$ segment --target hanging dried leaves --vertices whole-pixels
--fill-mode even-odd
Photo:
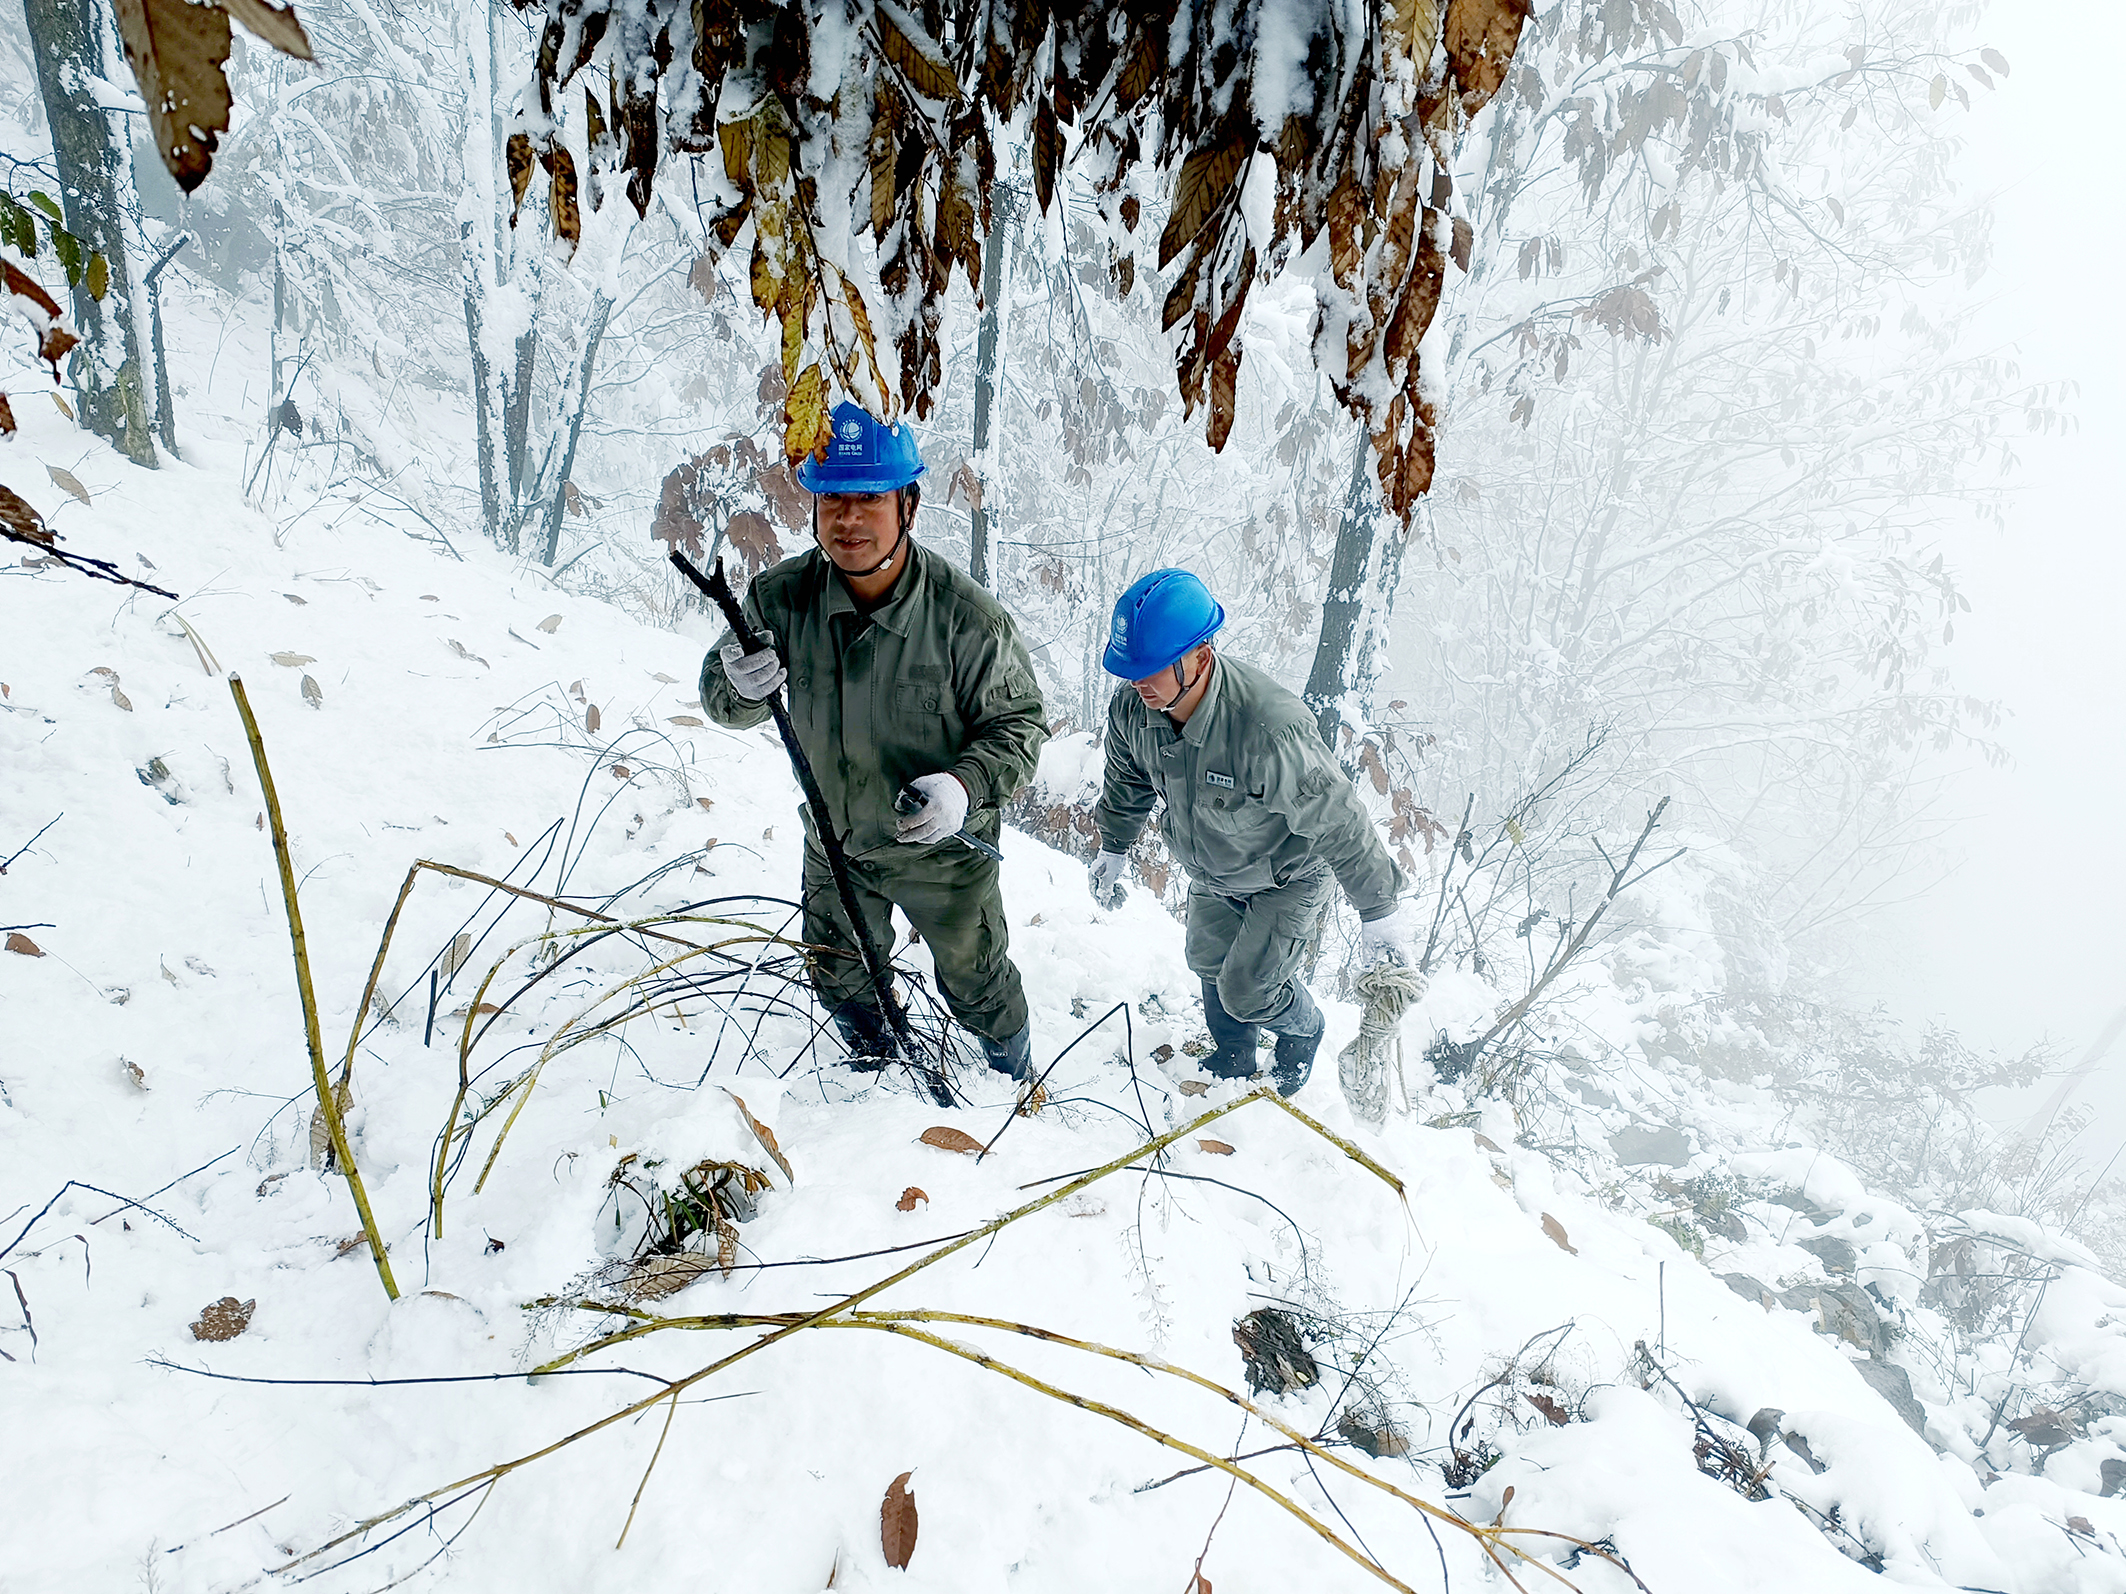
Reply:
[[[10,301],[30,324],[38,339],[37,357],[50,365],[55,382],[59,375],[57,362],[80,341],[64,327],[60,307],[38,283],[11,263],[0,261],[0,274]],[[67,409],[63,400],[59,400],[62,411]]]
[[[904,1472],[893,1480],[886,1493],[881,1508],[881,1543],[887,1565],[895,1569],[906,1569],[915,1551],[918,1529],[918,1515],[914,1498],[907,1488],[912,1472]]]
[[[231,103],[225,68],[231,49],[231,15],[262,41],[287,54],[305,60],[313,58],[308,40],[292,9],[275,8],[261,0],[116,0],[116,12],[126,57],[138,83],[158,150],[168,171],[186,194],[196,189],[210,171],[220,132],[228,131]]]
[[[1229,440],[1239,401],[1240,328],[1251,289],[1328,233],[1330,272],[1317,285],[1316,357],[1341,402],[1367,428],[1387,506],[1407,521],[1432,480],[1435,417],[1420,388],[1419,353],[1450,257],[1466,270],[1473,243],[1448,176],[1467,123],[1503,85],[1529,13],[1529,0],[1395,0],[1360,8],[1319,0],[1237,0],[1215,28],[1173,0],[1123,7],[1054,7],[1029,0],[934,0],[920,8],[874,0],[829,9],[843,66],[838,93],[816,98],[810,80],[814,7],[791,0],[710,1],[687,11],[598,0],[523,0],[545,18],[522,134],[531,146],[552,139],[561,92],[577,72],[600,62],[642,95],[640,116],[658,120],[663,148],[720,157],[728,195],[709,221],[709,262],[751,232],[747,277],[755,307],[781,334],[783,452],[793,461],[821,444],[826,413],[845,394],[879,417],[928,414],[944,376],[940,313],[956,270],[979,301],[983,242],[995,225],[996,137],[1027,112],[1035,203],[1052,215],[1075,178],[1107,227],[1094,268],[1126,295],[1134,286],[1136,256],[1118,241],[1137,228],[1146,197],[1166,202],[1158,253],[1184,411],[1202,408],[1214,448]],[[1318,88],[1302,104],[1257,115],[1256,50],[1231,46],[1269,29],[1273,25]],[[646,204],[659,146],[625,112],[631,196]],[[850,239],[868,232],[879,264],[875,298],[860,284]],[[1267,237],[1260,205],[1251,228],[1241,196],[1270,187]],[[594,168],[619,159],[609,138],[590,152]]]

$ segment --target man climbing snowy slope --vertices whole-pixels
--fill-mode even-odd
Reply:
[[[1217,1047],[1202,1066],[1216,1077],[1243,1078],[1255,1073],[1259,1028],[1277,1035],[1272,1077],[1280,1093],[1290,1097],[1306,1080],[1323,1031],[1323,1017],[1299,977],[1300,963],[1338,883],[1361,916],[1363,959],[1404,951],[1395,909],[1402,878],[1302,701],[1257,669],[1215,654],[1210,640],[1224,623],[1224,611],[1196,576],[1169,568],[1141,577],[1116,602],[1105,670],[1131,683],[1115,692],[1108,715],[1104,788],[1095,812],[1103,849],[1091,868],[1095,898],[1109,900],[1155,803],[1164,800],[1163,834],[1190,877],[1185,952],[1191,970],[1201,979],[1206,1021]]]
[[[703,661],[701,702],[718,724],[743,729],[769,718],[765,699],[787,681],[791,717],[845,846],[862,915],[879,947],[892,947],[891,909],[898,905],[931,949],[939,985],[956,1020],[976,1035],[992,1068],[1022,1080],[1032,1061],[1027,1004],[1011,958],[997,864],[958,832],[995,846],[1001,804],[1032,775],[1046,732],[1042,704],[1026,649],[1011,618],[984,589],[911,536],[924,467],[910,428],[879,422],[853,403],[837,406],[826,453],[805,459],[797,478],[814,496],[815,548],[760,573],[744,597],[745,614],[771,645],[747,655],[728,633]],[[818,960],[813,981],[858,1067],[876,1068],[895,1051],[892,1035],[870,987],[814,829],[818,817],[807,813],[803,880],[804,938],[847,954]],[[911,813],[897,813],[894,800],[906,786],[923,800]]]

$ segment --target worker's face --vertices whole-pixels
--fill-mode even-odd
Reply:
[[[1147,706],[1162,710],[1171,706],[1183,691],[1184,678],[1188,687],[1195,687],[1208,667],[1212,649],[1207,644],[1197,648],[1169,667],[1148,678],[1130,683]]]
[[[822,548],[839,569],[852,572],[870,571],[891,553],[899,536],[899,495],[894,492],[875,493],[823,493],[815,496],[817,538]]]

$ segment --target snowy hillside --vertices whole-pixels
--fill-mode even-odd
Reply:
[[[1093,908],[1079,862],[1008,832],[1004,883],[1042,1067],[1074,1040],[1031,1118],[970,1058],[957,1110],[837,1065],[780,947],[799,866],[794,786],[773,736],[703,726],[695,681],[706,634],[653,630],[483,549],[459,559],[352,516],[276,538],[241,500],[233,451],[145,473],[26,403],[8,479],[51,514],[44,464],[69,465],[94,500],[56,515],[71,542],[187,596],[174,608],[49,569],[0,580],[0,858],[0,910],[18,949],[0,954],[0,1410],[1,1590],[320,1588],[767,1590],[1256,1590],[1551,1586],[1601,1590],[1960,1588],[2040,1594],[2126,1590],[2126,1296],[2077,1248],[2019,1220],[1910,1211],[1797,1139],[1770,1093],[1646,1051],[1719,976],[1695,873],[1650,882],[1571,999],[1574,1020],[1629,1060],[1583,1078],[1562,1131],[1429,1080],[1424,1040],[1467,1035],[1501,998],[1471,974],[1443,974],[1405,1027],[1411,1110],[1367,1132],[1339,1099],[1333,1058],[1358,1021],[1341,1003],[1302,1108],[1347,1147],[1261,1100],[1177,1137],[1162,1159],[1079,1180],[1243,1094],[1191,1091],[1198,1020],[1178,926],[1141,891],[1114,915]],[[594,921],[428,871],[407,897],[353,1061],[349,1127],[401,1298],[387,1301],[344,1178],[314,1165],[310,1069],[264,804],[224,673],[233,670],[255,705],[291,840],[328,1064],[338,1073],[384,927],[415,859],[509,882],[648,929],[511,949]],[[1973,1359],[1924,1289],[1949,1242],[1974,1282],[2033,1256],[2057,1275],[2004,1348]],[[1312,1381],[1250,1396],[1235,1321],[1269,1307],[1297,1326]],[[790,1328],[1044,1195],[1069,1192],[816,1326]],[[880,1504],[902,1473],[919,1515],[905,1570],[886,1565]],[[2053,1380],[2095,1392],[2046,1426],[2006,1399]],[[520,1376],[654,1313],[690,1321]],[[685,1209],[696,1229],[646,1274],[644,1248]],[[997,1147],[983,1159],[921,1140],[941,1125]],[[757,1343],[761,1349],[665,1399],[665,1385]],[[681,1169],[730,1177],[714,1214]],[[429,1220],[446,1123],[440,1230]],[[468,1110],[454,1106],[470,1033]]]

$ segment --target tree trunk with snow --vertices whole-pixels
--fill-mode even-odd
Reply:
[[[1008,189],[996,193],[997,223],[984,238],[982,283],[983,309],[977,341],[973,428],[973,467],[981,487],[971,506],[969,572],[980,585],[988,586],[989,498],[992,481],[990,454],[1001,351],[1004,260],[1008,244]]]
[[[104,79],[113,44],[103,8],[68,0],[25,0],[25,17],[54,148],[67,230],[108,262],[108,289],[100,302],[82,284],[73,293],[74,326],[83,341],[73,354],[71,369],[83,424],[142,465],[157,464],[133,314],[133,287],[127,263],[123,196],[130,188],[129,153],[109,114],[96,102],[91,85]]]
[[[555,564],[569,480],[588,403],[597,354],[614,301],[602,291],[594,296],[580,353],[561,392],[562,414],[557,417],[556,438],[549,448],[549,459],[554,459],[558,447],[558,462],[540,473],[538,484],[546,507],[542,532],[542,562],[550,568]]]
[[[1368,440],[1361,430],[1354,447],[1354,462],[1339,524],[1322,611],[1322,622],[1313,664],[1302,695],[1316,716],[1322,738],[1335,751],[1348,695],[1359,687],[1359,667],[1372,651],[1362,645],[1367,606],[1366,575],[1373,563],[1374,542],[1387,522],[1379,511]]]

